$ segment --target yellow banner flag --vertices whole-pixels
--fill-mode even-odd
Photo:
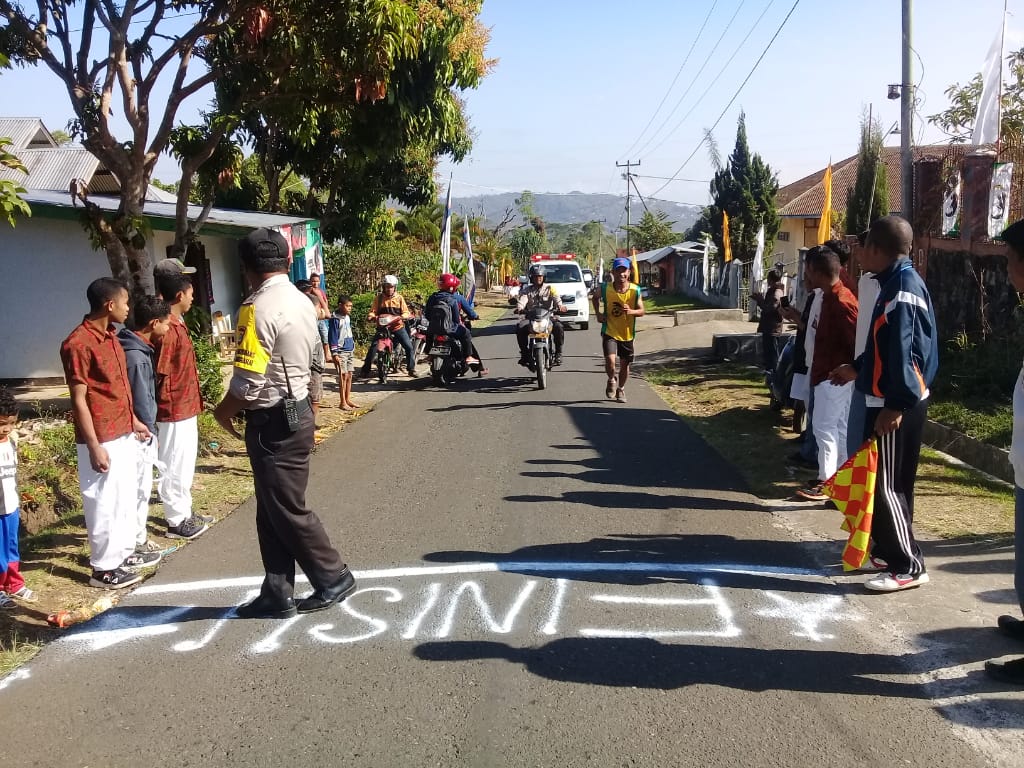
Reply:
[[[818,229],[818,244],[822,244],[831,238],[832,234],[831,226],[832,214],[832,167],[830,162],[826,170],[823,181],[824,189],[824,198],[823,207]]]
[[[862,566],[869,555],[878,459],[877,440],[873,437],[861,447],[824,485],[823,492],[831,498],[845,517],[841,528],[849,534],[842,556],[843,571],[856,570]]]
[[[632,281],[638,284],[640,283],[640,277],[638,264],[636,258],[636,249],[630,249],[630,256],[632,275]]]
[[[724,262],[728,263],[732,261],[732,255],[729,230],[729,222],[727,213],[723,209],[723,244]]]

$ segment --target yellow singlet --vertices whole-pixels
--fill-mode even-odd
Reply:
[[[628,316],[622,311],[625,307],[636,309],[639,293],[638,285],[630,283],[625,292],[620,293],[615,290],[612,283],[604,283],[602,288],[605,319],[602,329],[602,334],[618,341],[632,341],[635,336],[635,316]]]

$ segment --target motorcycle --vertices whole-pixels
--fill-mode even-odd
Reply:
[[[547,374],[551,369],[554,355],[553,346],[553,321],[551,311],[542,307],[536,307],[527,311],[526,318],[528,323],[527,346],[527,357],[529,369],[536,374],[538,388],[542,390],[546,388]]]
[[[441,387],[451,385],[461,376],[465,375],[468,369],[465,360],[465,354],[462,342],[454,336],[448,335],[438,335],[434,337],[428,353],[430,364],[430,372],[434,385]]]
[[[395,346],[393,332],[402,327],[403,321],[400,316],[385,314],[378,316],[377,321],[378,328],[374,340],[377,352],[376,357],[377,376],[379,384],[387,384],[389,373],[393,372],[392,366],[395,356]]]

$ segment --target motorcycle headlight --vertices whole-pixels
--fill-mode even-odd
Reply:
[[[545,322],[542,320],[534,320],[530,322],[532,326],[532,331],[536,333],[541,333],[546,330],[545,326]]]

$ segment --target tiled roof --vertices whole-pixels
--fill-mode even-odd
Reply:
[[[776,197],[780,216],[815,218],[820,217],[824,203],[824,180],[825,168],[780,189]],[[832,205],[834,210],[845,211],[848,192],[854,187],[858,165],[857,155],[833,164]],[[900,181],[901,165],[899,147],[883,147],[881,157],[886,166],[889,197],[889,208],[892,213],[903,213],[902,193]],[[966,145],[934,144],[915,147],[912,152],[915,160],[929,156],[939,156],[954,155],[958,158],[977,147]]]

